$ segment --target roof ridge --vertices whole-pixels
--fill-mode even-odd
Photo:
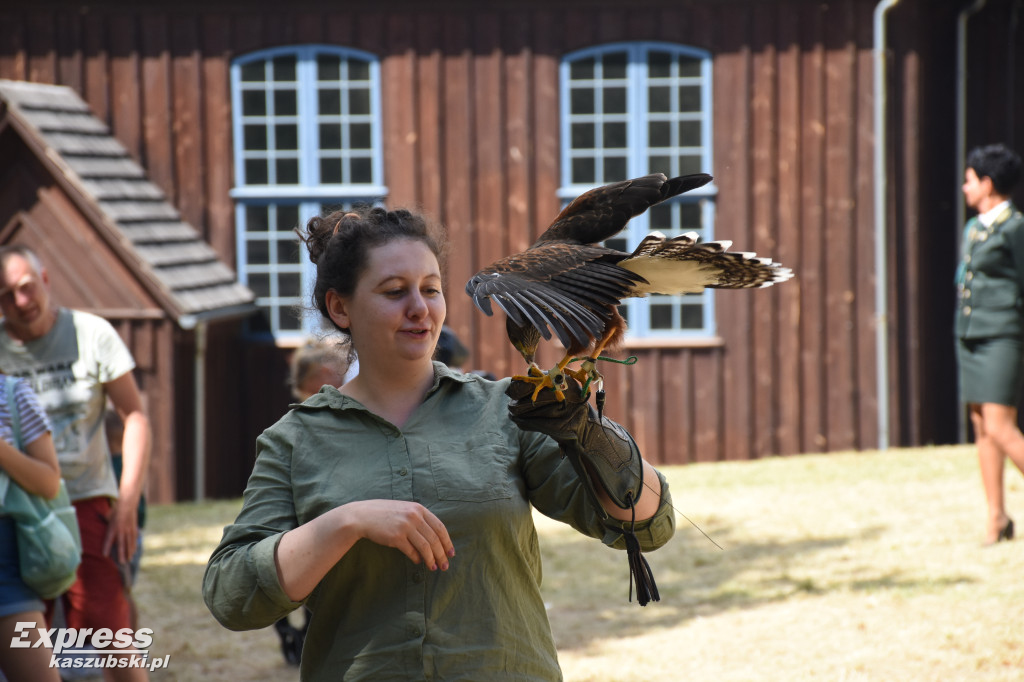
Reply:
[[[102,224],[112,249],[131,253],[125,262],[140,280],[149,282],[179,323],[199,315],[214,317],[219,309],[235,316],[240,309],[255,309],[255,295],[237,280],[236,271],[223,261],[195,227],[188,223],[160,187],[151,181],[146,172],[104,122],[96,118],[79,94],[66,86],[0,79],[0,101],[7,103],[8,115],[19,120],[14,129],[36,138],[30,146],[58,180],[92,208],[85,212],[97,227]]]

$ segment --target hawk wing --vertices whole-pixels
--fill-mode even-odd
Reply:
[[[603,335],[614,314],[614,309],[635,285],[645,283],[644,277],[614,265],[628,254],[593,245],[620,232],[630,219],[667,199],[712,181],[709,174],[696,174],[669,179],[661,172],[611,184],[588,191],[569,203],[529,250],[501,260],[482,270],[469,280],[465,289],[480,310],[491,316],[490,298],[494,300],[516,326],[534,325],[547,340],[553,330],[565,347],[584,346]]]
[[[595,244],[620,232],[631,218],[678,194],[702,186],[712,179],[710,175],[696,174],[669,179],[658,173],[600,187],[575,198],[559,215],[533,246],[521,253],[502,259],[471,277],[465,289],[481,312],[492,315],[491,299],[507,314],[510,322],[510,338],[517,347],[530,345],[537,339],[527,340],[525,327],[532,326],[546,339],[551,339],[551,329],[567,349],[588,347],[592,341],[604,338],[612,325],[623,323],[614,310],[623,298],[655,294],[697,293],[707,288],[743,288],[767,286],[793,277],[791,271],[770,260],[745,252],[729,252],[730,241],[699,243],[696,232],[669,239],[657,232],[646,237],[632,254],[616,251]]]
[[[612,315],[612,308],[636,286],[645,282],[642,276],[614,264],[626,254],[602,247],[582,245],[556,241],[541,242],[521,253],[505,258],[482,270],[469,280],[465,289],[478,308],[487,315],[492,315],[490,300],[494,301],[517,326],[530,324],[539,330],[545,339],[551,339],[550,327],[566,348],[588,345],[592,339],[601,337]]]
[[[648,208],[684,192],[703,186],[712,180],[712,176],[701,173],[668,179],[661,172],[634,179],[615,183],[593,189],[579,196],[567,205],[543,234],[539,238],[537,244],[549,241],[564,241],[582,244],[593,244],[607,239],[620,232],[632,218],[645,212]]]

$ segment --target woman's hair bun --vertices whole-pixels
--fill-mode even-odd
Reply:
[[[324,217],[315,216],[308,221],[306,228],[306,234],[300,236],[306,244],[311,262],[318,265],[331,240],[341,232],[343,238],[349,233],[354,225],[362,220],[361,216],[354,212],[347,212],[337,219],[337,213]]]
[[[334,233],[333,226],[329,222],[318,216],[310,219],[307,224],[305,234],[300,233],[300,237],[308,249],[310,261],[317,265],[326,250],[329,242]]]

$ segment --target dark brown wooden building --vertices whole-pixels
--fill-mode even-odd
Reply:
[[[782,261],[796,272],[795,280],[770,289],[630,305],[630,352],[638,363],[608,370],[609,413],[626,423],[653,461],[676,463],[954,441],[961,437],[951,330],[957,241],[963,214],[959,194],[962,152],[973,145],[1001,140],[1023,149],[1020,1],[764,0],[433,2],[203,2],[39,2],[0,10],[0,79],[65,85],[78,93],[176,213],[256,297],[261,312],[242,321],[209,326],[208,365],[221,414],[206,420],[207,495],[238,494],[252,462],[254,437],[288,404],[283,370],[290,349],[316,330],[310,317],[293,312],[308,290],[309,268],[298,252],[290,230],[318,211],[360,200],[420,208],[447,226],[453,247],[448,284],[449,323],[472,351],[470,365],[506,376],[522,364],[503,338],[503,320],[483,318],[462,293],[463,283],[482,265],[529,244],[568,199],[593,185],[652,172],[711,171],[715,185],[637,221],[620,245],[628,246],[646,229],[691,230]],[[188,418],[167,422],[183,433],[168,440],[154,467],[181,472],[194,458]],[[179,362],[162,400],[184,414],[194,392],[192,364]],[[0,174],[31,173],[40,155],[11,154],[4,144]],[[94,279],[141,280],[130,264],[119,270],[94,267]],[[185,498],[195,492],[186,480],[160,493]],[[104,304],[64,292],[66,303],[100,309]],[[161,306],[136,296],[123,302],[144,311]],[[186,355],[195,343],[184,337],[178,347]]]

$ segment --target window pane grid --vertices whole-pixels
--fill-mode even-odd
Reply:
[[[294,56],[287,55],[245,65],[242,70],[241,97],[242,155],[245,184],[298,184],[300,180],[298,172],[299,146],[299,115],[296,61]]]
[[[630,88],[627,65],[629,56],[623,51],[615,51],[596,57],[581,59],[570,65],[569,102],[569,123],[572,141],[569,151],[572,184],[601,184],[626,179],[628,172],[629,141],[628,136],[630,114],[628,105]]]
[[[663,172],[670,177],[709,170],[710,56],[684,47],[645,42],[585,50],[567,57],[563,65],[563,121],[564,196],[577,195],[576,186],[595,186],[653,172]],[[681,296],[653,296],[646,300],[629,300],[621,308],[629,320],[632,335],[641,336],[707,335],[713,333],[712,294],[706,293]],[[648,232],[658,230],[670,238],[686,232],[697,232],[701,239],[713,238],[714,198],[682,197],[655,207],[631,221],[626,231],[605,245],[630,252]]]
[[[374,117],[371,110],[372,92],[366,62],[342,58],[329,59],[321,58],[318,71],[318,98],[320,106],[317,119],[319,137],[318,150],[320,182],[326,184],[370,184],[373,176],[373,161]]]
[[[705,114],[703,110],[705,80],[700,75],[700,60],[682,55],[674,58],[672,54],[653,50],[648,57],[645,88],[647,92],[648,112],[648,170],[664,172],[671,177],[702,171],[703,143],[702,126]]]
[[[239,208],[244,217],[239,221],[244,227],[241,253],[245,256],[240,271],[244,282],[253,290],[257,297],[256,304],[265,311],[266,321],[272,333],[294,329],[295,315],[287,310],[296,308],[302,304],[304,268],[297,257],[298,251],[295,245],[297,237],[293,229],[298,225],[299,207],[293,204],[243,205]]]
[[[294,228],[319,211],[378,201],[381,189],[380,149],[379,74],[376,58],[366,53],[327,46],[302,46],[269,50],[242,58],[233,68],[236,173],[239,181],[235,189],[239,279],[257,294],[257,305],[264,311],[261,321],[250,326],[250,331],[279,337],[308,334],[320,325],[319,317],[307,309],[315,272],[298,241]],[[331,184],[333,196],[346,197],[340,206],[322,206],[318,197],[326,196],[322,186]],[[259,195],[245,189],[253,186],[261,188]]]
[[[281,56],[245,64],[239,69],[240,111],[239,117],[241,146],[240,153],[242,185],[285,185],[315,186],[321,184],[374,185],[379,119],[374,103],[374,82],[369,61],[352,57],[326,54],[314,55],[299,49],[300,56]],[[305,102],[299,100],[301,91],[315,92],[315,99]],[[306,111],[302,104],[310,105],[313,111]],[[304,166],[303,158],[314,162]]]

